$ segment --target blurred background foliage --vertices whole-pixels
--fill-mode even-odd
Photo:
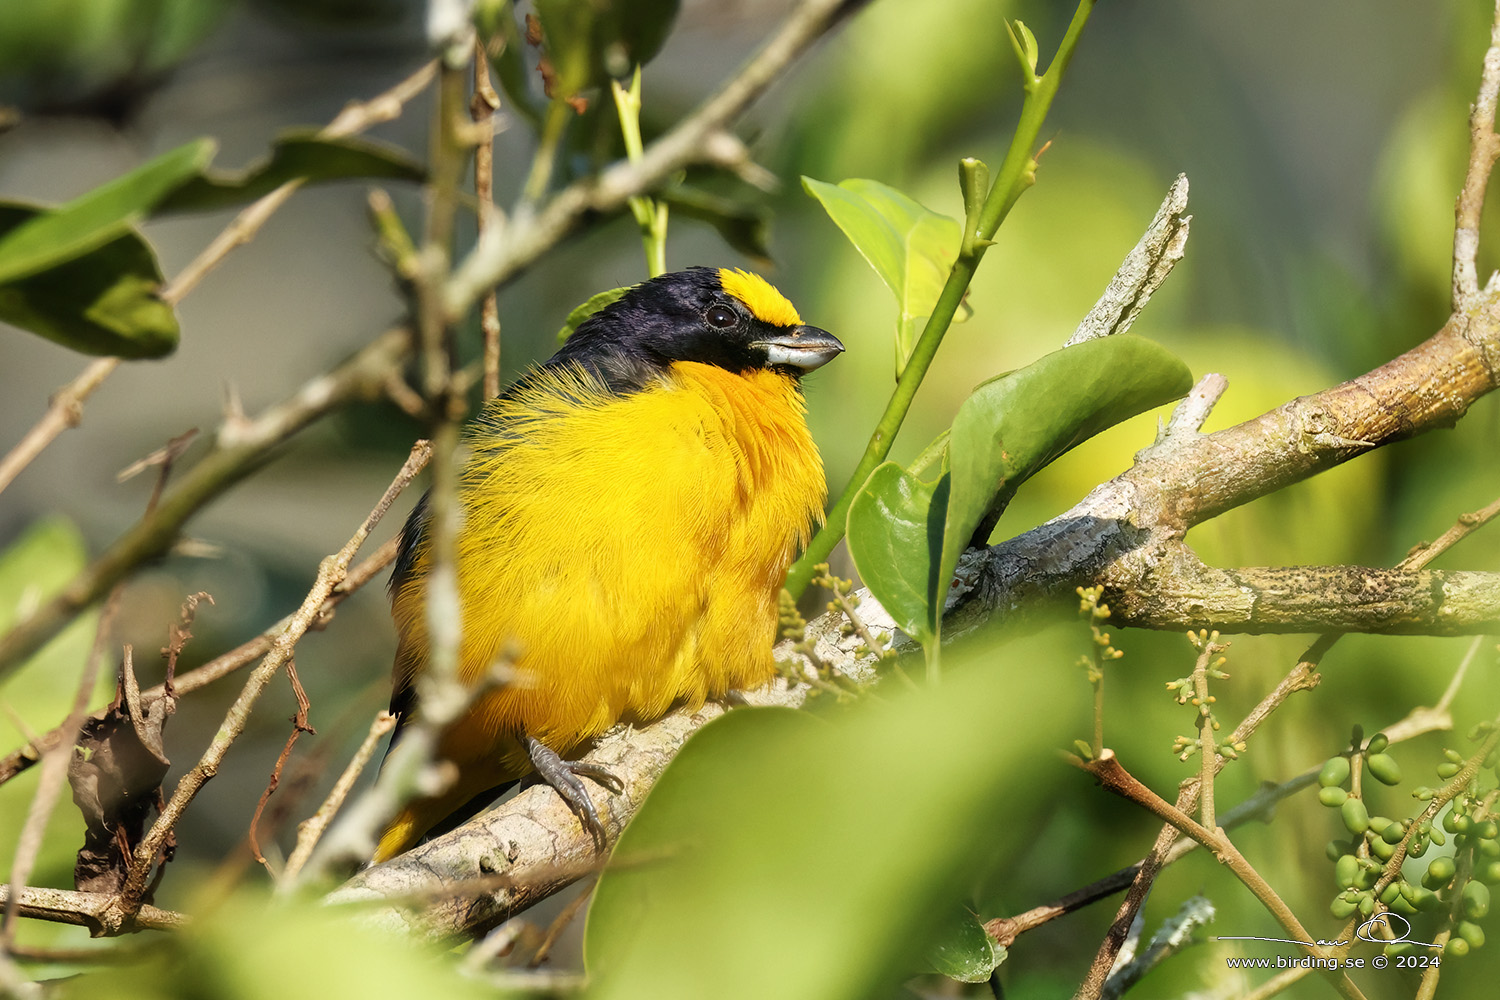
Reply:
[[[1136,325],[1202,372],[1222,371],[1231,383],[1209,426],[1224,426],[1372,367],[1425,339],[1446,320],[1452,207],[1465,159],[1465,119],[1492,13],[1482,0],[1274,0],[1238,5],[1100,3],[1046,126],[1037,185],[1017,204],[970,293],[971,319],[951,331],[891,457],[906,462],[948,423],[973,384],[1060,346],[1133,244],[1178,171],[1192,180],[1188,256]],[[786,75],[741,129],[781,187],[768,196],[714,177],[702,183],[771,215],[769,275],[810,320],[843,338],[849,353],[807,380],[809,416],[836,492],[845,482],[891,387],[892,300],[797,180],[873,177],[961,219],[956,158],[972,154],[998,165],[1021,101],[1001,19],[1022,17],[1051,53],[1072,9],[1043,0],[877,0]],[[59,203],[199,134],[217,137],[224,166],[255,160],[284,126],[326,123],[348,100],[375,95],[426,59],[416,0],[9,0],[0,11],[0,194]],[[140,514],[150,476],[117,485],[114,473],[188,427],[213,428],[230,390],[254,413],[351,351],[402,314],[400,297],[375,256],[358,185],[306,190],[182,304],[183,344],[171,358],[127,365],[89,403],[83,428],[64,435],[0,497],[0,625],[60,582]],[[250,637],[299,601],[321,556],[339,547],[388,480],[420,427],[389,405],[369,405],[305,432],[270,466],[205,511],[189,528],[214,554],[170,558],[138,575],[125,593],[120,639],[134,643],[143,685],[160,679],[153,656],[186,593],[208,591],[185,668]],[[1457,428],[1391,447],[1197,528],[1189,540],[1211,564],[1388,563],[1500,493],[1500,401],[1482,399]],[[1356,722],[1371,731],[1440,696],[1468,640],[1347,638],[1327,657],[1322,686],[1281,709],[1219,783],[1226,805],[1336,753]],[[1050,759],[1050,747],[1035,747],[1031,787],[1046,797],[971,900],[985,918],[1029,909],[1139,858],[1158,824]],[[372,587],[344,605],[328,632],[310,634],[297,654],[323,761],[342,761],[385,696],[393,636],[382,596]],[[593,292],[644,278],[636,228],[622,216],[565,245],[500,296],[506,375],[549,353],[566,313]],[[1122,631],[1107,684],[1106,743],[1164,796],[1194,768],[1167,753],[1192,716],[1163,693],[1163,682],[1187,673],[1193,652],[1178,636]],[[770,29],[787,5],[776,0],[685,0],[676,29],[644,76],[646,138],[689,108]],[[180,852],[157,897],[162,906],[191,907],[194,885],[238,845],[285,734],[293,698],[279,691],[179,827]],[[1333,934],[1331,874],[1322,845],[1340,832],[1328,812],[1304,795],[1236,838],[1315,934]],[[967,642],[954,668],[1046,674],[1076,736],[1087,734],[1084,626],[1070,623],[1036,633]],[[1000,524],[1015,534],[1066,509],[1149,442],[1157,415],[1145,415],[1087,442],[1026,485]],[[1025,935],[1003,970],[1011,997],[1068,997],[1115,910],[1111,901]],[[81,621],[0,693],[0,752],[59,721],[92,628]],[[24,333],[0,328],[0,421],[8,448],[81,365],[78,356]],[[1272,920],[1206,856],[1194,856],[1165,873],[1146,912],[1152,927],[1195,891],[1208,892],[1219,911],[1213,933],[1278,936]],[[1238,637],[1219,694],[1219,717],[1235,722],[1294,662],[1307,637]],[[1144,994],[1234,993],[1233,943],[1205,943],[1151,974]],[[168,748],[180,768],[197,758],[236,688],[232,681],[185,704],[168,729]],[[146,226],[169,276],[188,262],[230,216],[176,218]],[[708,227],[674,214],[667,265],[748,263]],[[523,181],[535,140],[529,125],[512,119],[497,141],[496,188],[507,201]],[[1455,707],[1459,733],[1500,706],[1500,672],[1484,654]],[[76,814],[67,801],[58,807],[36,883],[67,886]],[[1445,995],[1474,997],[1497,969],[1493,946],[1443,970]],[[0,856],[9,857],[35,781],[0,787]],[[610,124],[580,122],[564,166],[575,171],[610,153]],[[1438,561],[1439,567],[1500,570],[1500,549],[1483,533]],[[1432,736],[1395,751],[1417,784],[1458,737]],[[422,154],[426,107],[374,133]],[[1415,982],[1394,971],[1362,981],[1373,997],[1411,995]],[[297,816],[309,811],[333,776],[283,783],[280,804],[304,788]],[[22,942],[78,943],[77,930],[27,923]],[[421,217],[417,190],[392,189],[409,224]],[[380,530],[395,532],[411,494]],[[1311,980],[1288,995],[1326,995]],[[1500,263],[1492,236],[1482,270]]]

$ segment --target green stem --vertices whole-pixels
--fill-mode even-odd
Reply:
[[[853,497],[877,466],[883,462],[963,298],[988,243],[1022,193],[1036,180],[1031,152],[1074,49],[1096,0],[1081,0],[1054,59],[1045,74],[1029,83],[1018,126],[999,174],[981,210],[974,245],[962,251],[953,266],[932,313],[855,470],[826,519],[826,523],[788,572],[785,588],[798,598],[810,583],[815,565],[826,561],[845,533],[848,513]]]
[[[646,196],[634,196],[627,201],[640,231],[647,264],[648,277],[654,278],[666,272],[665,249],[668,214],[668,207],[665,202]],[[633,164],[639,164],[645,154],[639,124],[639,115],[641,108],[641,70],[637,65],[630,88],[626,88],[616,80],[611,80],[611,89],[618,116],[628,161]]]

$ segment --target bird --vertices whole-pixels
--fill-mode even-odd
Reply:
[[[650,722],[680,704],[695,706],[770,682],[780,594],[789,565],[822,520],[827,491],[821,457],[807,426],[801,378],[845,350],[834,335],[805,323],[789,300],[761,276],[740,269],[695,267],[642,281],[582,322],[557,352],[486,403],[464,432],[454,564],[460,606],[457,678],[473,694],[467,708],[438,732],[435,756],[453,763],[457,776],[444,791],[408,802],[379,837],[375,864],[410,849],[430,830],[476,798],[535,773],[559,793],[601,850],[605,829],[581,776],[619,794],[623,787],[610,772],[574,759],[618,722]],[[429,655],[426,591],[431,557],[429,494],[416,504],[401,533],[389,591],[398,640],[393,670],[394,747],[422,709],[418,693]],[[508,681],[494,683],[496,663],[507,664]]]

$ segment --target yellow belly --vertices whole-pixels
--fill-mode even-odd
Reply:
[[[821,513],[827,493],[820,459],[805,425],[800,394],[793,380],[769,371],[741,375],[703,364],[678,362],[658,387],[617,398],[577,371],[556,373],[532,388],[489,405],[490,437],[476,433],[462,479],[457,571],[462,610],[460,677],[474,686],[513,642],[519,648],[517,681],[484,697],[443,735],[439,750],[461,768],[464,799],[532,769],[519,739],[524,733],[568,757],[620,720],[650,720],[681,701],[692,704],[770,680],[779,593],[788,566]],[[427,555],[419,550],[414,572],[393,599],[400,640],[396,668],[398,687],[419,673],[427,646],[422,591]]]

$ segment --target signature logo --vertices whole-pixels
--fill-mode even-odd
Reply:
[[[1411,924],[1402,915],[1389,911],[1371,916],[1357,927],[1355,933],[1355,940],[1381,945],[1403,943],[1440,950],[1442,946],[1436,943],[1416,941],[1407,936],[1411,930]],[[1306,947],[1347,947],[1354,941],[1318,939],[1314,942],[1277,938],[1249,936],[1220,936],[1216,940],[1249,940],[1296,945]]]

